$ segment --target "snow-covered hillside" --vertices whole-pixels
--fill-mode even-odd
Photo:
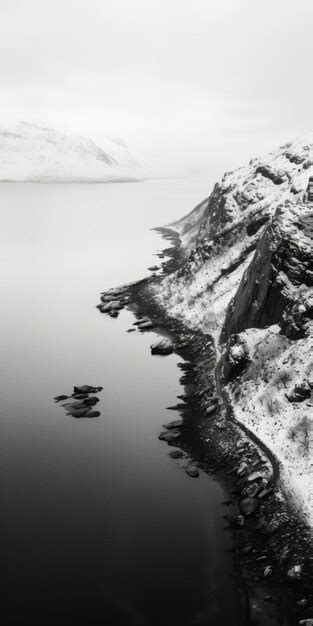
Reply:
[[[14,126],[0,129],[0,181],[55,182],[100,182],[134,180],[140,179],[139,165],[122,142],[108,139],[102,147],[97,146],[91,139],[84,137],[64,134],[52,129],[22,122]]]
[[[292,485],[303,510],[313,524],[312,381],[312,288],[313,282],[312,263],[313,203],[307,193],[309,180],[313,173],[313,135],[278,148],[263,158],[251,160],[248,166],[226,174],[215,186],[209,198],[172,226],[180,235],[186,260],[176,272],[167,276],[151,288],[158,302],[173,317],[183,320],[190,328],[199,329],[214,336],[224,362],[224,374],[236,417],[269,446],[282,464],[285,485]]]

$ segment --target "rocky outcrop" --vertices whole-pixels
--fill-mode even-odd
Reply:
[[[168,355],[172,353],[174,349],[174,345],[172,341],[170,339],[166,338],[162,338],[161,340],[158,340],[151,345],[151,354],[154,355]]]
[[[288,327],[285,314],[294,309],[293,316],[299,315],[297,336],[304,336],[310,308],[310,289],[313,285],[312,258],[313,207],[302,202],[294,203],[288,201],[283,205],[279,205],[273,218],[263,234],[250,264],[243,276],[235,295],[229,304],[223,329],[224,338],[252,327],[262,328],[275,324],[281,324],[282,330],[288,335],[292,334]]]

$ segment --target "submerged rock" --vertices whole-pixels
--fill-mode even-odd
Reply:
[[[142,318],[138,320],[133,323],[134,326],[139,326],[144,323],[150,321],[148,317],[143,317],[145,318]]]
[[[248,516],[252,515],[258,508],[260,503],[259,504],[259,500],[255,498],[250,498],[248,497],[241,500],[240,505],[240,509],[243,514],[243,515]]]
[[[117,318],[119,314],[119,311],[115,310],[113,310],[109,311],[109,313],[110,317],[115,318]]]
[[[199,477],[199,471],[197,467],[193,465],[186,467],[185,470],[188,475],[192,477]]]
[[[84,399],[80,400],[78,400],[72,403],[66,403],[66,405],[64,405],[68,410],[73,409],[78,409],[85,408],[86,406],[86,400]]]
[[[73,400],[62,404],[62,407],[66,409],[68,415],[76,418],[89,417],[98,417],[102,413],[91,408],[99,402],[99,398],[96,396],[90,396],[91,393],[102,391],[103,387],[100,386],[96,387],[89,385],[82,385],[80,386],[74,386],[74,392],[72,395]],[[56,397],[60,399],[71,399],[71,396],[62,395]]]
[[[174,349],[174,345],[172,341],[170,339],[166,338],[162,338],[162,339],[157,341],[151,345],[151,354],[153,355],[157,354],[158,355],[168,355],[172,353]]]
[[[232,515],[228,517],[231,526],[240,528],[244,526],[245,522],[243,515]]]
[[[53,399],[57,402],[59,402],[68,398],[68,396],[66,395],[61,395],[57,396]]]
[[[111,294],[105,294],[107,295],[102,295],[100,299],[101,299],[101,302],[106,303],[111,302],[115,300],[118,300],[118,297]]]
[[[75,409],[69,410],[69,412],[73,417],[78,418],[84,417],[87,413],[88,411],[88,407],[84,407],[86,408]]]
[[[179,418],[181,419],[174,420],[168,423],[169,424],[164,424],[164,428],[165,428],[168,430],[174,429],[183,426],[183,419]]]
[[[272,575],[273,571],[271,566],[266,566],[268,567],[265,567],[263,574],[264,578],[268,577],[268,576]]]
[[[90,418],[94,417],[98,417],[102,414],[100,412],[95,410],[91,410],[89,409],[85,416],[86,417]]]

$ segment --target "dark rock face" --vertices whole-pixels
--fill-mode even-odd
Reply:
[[[274,324],[280,324],[283,331],[287,331],[288,323],[284,316],[289,309],[296,309],[293,314],[295,319],[298,311],[298,330],[301,334],[304,330],[306,315],[309,305],[303,296],[303,284],[307,287],[312,286],[311,255],[310,240],[313,230],[313,212],[311,207],[301,203],[279,206],[271,223],[266,229],[257,248],[253,259],[242,279],[236,294],[228,308],[223,329],[223,337],[228,338],[231,334],[240,332],[248,328],[255,327],[262,328]],[[302,325],[299,318],[303,319]]]

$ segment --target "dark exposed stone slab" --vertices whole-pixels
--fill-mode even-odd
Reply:
[[[172,353],[174,349],[174,345],[172,341],[170,339],[166,338],[162,338],[162,339],[157,341],[151,345],[151,354],[154,355],[168,355]]]

